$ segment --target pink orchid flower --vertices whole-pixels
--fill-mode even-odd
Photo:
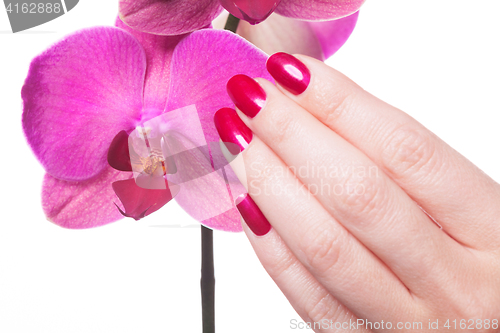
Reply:
[[[225,91],[225,84],[231,76],[240,73],[272,80],[265,68],[267,55],[238,36],[222,30],[205,29],[183,36],[156,36],[129,29],[118,20],[117,25],[121,28],[109,27],[90,28],[72,34],[48,49],[32,61],[22,92],[24,105],[23,128],[29,144],[46,171],[42,189],[42,203],[44,211],[50,221],[65,228],[89,228],[104,225],[122,218],[122,214],[136,218],[140,218],[157,210],[175,196],[176,201],[191,215],[210,228],[229,231],[241,231],[240,217],[228,193],[226,182],[215,183],[210,179],[190,187],[190,182],[180,184],[180,189],[168,184],[166,189],[144,189],[137,186],[127,165],[126,139],[130,131],[157,117],[190,105],[195,105],[202,132],[207,143],[219,143],[219,137],[213,123],[213,115],[219,108],[233,106]],[[235,175],[229,173],[225,176],[235,196],[243,190]],[[202,220],[207,207],[221,207],[221,214]],[[223,207],[223,199],[232,205]],[[177,126],[174,121],[170,126],[175,131]],[[190,174],[181,172],[180,177]]]
[[[326,59],[339,49],[349,36],[354,28],[358,16],[357,12],[365,0],[161,0],[120,0],[119,6],[120,16],[124,23],[133,28],[142,31],[160,35],[177,35],[186,33],[209,26],[216,17],[225,9],[235,16],[247,21],[240,22],[237,32],[259,48],[270,54],[277,52],[299,53],[309,55],[321,60]]]

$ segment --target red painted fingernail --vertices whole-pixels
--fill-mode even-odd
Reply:
[[[221,139],[226,145],[231,154],[236,155],[245,149],[251,141],[253,136],[252,132],[243,122],[239,117],[235,110],[230,108],[222,108],[215,113],[214,118],[214,123]]]
[[[269,57],[266,64],[267,70],[280,85],[295,95],[299,95],[306,90],[310,82],[311,75],[308,69],[300,60],[289,54],[281,52],[278,52]]]
[[[236,206],[238,210],[248,226],[256,236],[263,236],[269,232],[271,228],[270,224],[259,208],[248,194],[245,193],[238,196],[235,201]]]
[[[246,115],[251,118],[255,117],[265,104],[266,94],[259,84],[253,79],[245,75],[239,74],[232,77],[227,84],[227,91],[229,96],[238,109],[242,111]]]

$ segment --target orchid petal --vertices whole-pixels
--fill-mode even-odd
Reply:
[[[218,142],[219,138],[213,122],[213,116],[219,108],[235,106],[226,93],[226,83],[233,76],[237,74],[245,74],[252,77],[259,77],[274,81],[267,71],[265,65],[268,56],[260,50],[240,37],[228,31],[207,29],[194,32],[180,42],[173,53],[170,94],[167,106],[167,112],[192,104],[196,106],[205,137],[207,142]]]
[[[82,229],[100,226],[116,221],[123,217],[115,206],[119,201],[114,192],[111,186],[111,182],[126,179],[132,177],[131,173],[120,172],[108,167],[101,174],[90,180],[79,182],[70,182],[57,179],[46,173],[42,188],[42,203],[43,209],[49,221],[66,228],[75,229]]]
[[[115,169],[121,171],[127,171],[131,172],[132,170],[131,160],[129,151],[128,140],[128,134],[122,130],[114,137],[110,145],[107,156],[107,160],[109,165]]]
[[[23,127],[26,137],[34,152],[48,173],[57,178],[72,181],[81,181],[97,175],[107,167],[107,156],[108,148],[114,136],[121,130],[131,128],[140,117],[142,105],[142,94],[146,62],[144,50],[135,38],[122,30],[109,27],[100,27],[83,30],[67,37],[50,48],[32,61],[22,92],[22,97],[24,102]]]
[[[341,18],[349,15],[359,10],[359,9],[365,0],[282,0],[276,9],[275,12],[281,15],[288,17],[305,20],[328,20]]]
[[[127,25],[134,29],[141,31],[159,35],[178,35],[194,31],[210,25],[211,21],[221,13],[222,9],[218,0],[120,0],[119,5],[120,19]]]
[[[209,144],[215,169],[220,178],[224,178],[228,186],[228,194],[233,204],[232,208],[224,213],[206,220],[202,221],[202,224],[210,228],[224,231],[237,232],[243,231],[242,230],[240,214],[234,205],[236,199],[239,195],[247,192],[245,188],[238,179],[232,168],[228,165],[228,161],[232,161],[237,156],[233,156],[228,159],[228,155],[225,155],[223,151],[224,147],[229,150],[228,143],[219,142]]]
[[[220,150],[220,146],[217,142],[192,149],[185,150],[172,156],[178,168],[176,173],[167,176],[168,179],[180,185],[180,191],[176,198],[181,207],[197,220],[206,226],[226,231],[241,231],[241,226],[239,222],[239,215],[235,215],[236,219],[226,221],[218,220],[217,216],[222,215],[234,209],[234,201],[238,195],[245,192],[244,188],[238,181],[231,168],[227,166],[227,161],[222,162],[220,157],[225,158],[216,149]],[[188,138],[182,137],[177,133],[169,133],[168,143],[173,152],[181,147],[189,147],[191,142],[187,142]],[[233,216],[229,212],[227,216]]]
[[[232,208],[232,209],[224,213],[217,216],[201,222],[203,225],[212,229],[231,232],[239,232],[243,231],[241,224],[241,216],[239,212],[236,208]]]
[[[324,60],[320,42],[319,42],[314,29],[310,26],[309,22],[294,19],[275,14],[271,14],[264,22],[256,25],[252,25],[245,21],[241,21],[238,26],[237,33],[250,42],[268,54],[273,54],[279,52],[285,52],[291,54],[302,54],[310,56],[322,61]]]
[[[121,214],[127,217],[131,217],[138,220],[156,211],[162,207],[176,196],[179,190],[179,186],[168,182],[164,180],[166,189],[147,189],[137,186],[137,185],[134,179],[128,179],[126,180],[117,181],[112,184],[113,189],[123,205],[124,210],[117,206]]]
[[[194,32],[179,43],[174,52],[172,63],[171,86],[167,110],[174,110],[187,105],[195,104],[206,142],[219,142],[219,138],[213,122],[213,117],[218,108],[234,106],[226,91],[226,83],[233,76],[237,74],[244,74],[254,77],[262,77],[274,82],[266,70],[265,65],[268,56],[235,34],[226,31],[206,29]],[[228,193],[228,189],[233,185],[227,183],[221,175],[210,174],[200,178],[197,184],[181,183],[181,190],[176,200],[190,215],[196,218],[205,217],[202,213],[208,211],[210,206],[218,207],[219,211],[225,209],[234,210],[234,203]],[[237,227],[240,223],[238,214],[228,213],[224,215],[231,219],[225,222],[210,218],[211,223],[218,228],[241,230]],[[182,190],[187,186],[191,186],[188,191]],[[233,176],[229,182],[237,182]],[[210,223],[203,220],[202,223]]]
[[[143,108],[143,120],[152,118],[164,111],[166,104],[170,82],[170,63],[175,46],[187,35],[169,36],[163,36],[146,33],[133,29],[126,25],[118,18],[115,23],[116,26],[132,34],[138,40],[145,50],[147,65],[144,87]]]
[[[282,0],[220,0],[221,5],[229,12],[236,17],[240,19],[248,22],[251,24],[255,24],[259,23],[263,21],[270,15],[271,15],[280,2]]]
[[[319,41],[324,54],[325,60],[338,51],[343,44],[347,41],[353,31],[357,21],[359,12],[359,11],[346,17],[335,20],[318,22],[306,22],[310,25]]]

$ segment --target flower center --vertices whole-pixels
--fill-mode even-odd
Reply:
[[[147,174],[153,176],[153,175],[157,176],[161,174],[165,176],[166,172],[165,160],[162,155],[155,151],[152,151],[148,157],[139,157],[139,162],[142,170]]]

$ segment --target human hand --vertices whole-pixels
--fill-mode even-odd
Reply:
[[[239,110],[221,109],[214,119],[222,141],[237,144],[244,150],[231,165],[251,196],[238,199],[237,206],[246,222],[244,229],[262,264],[303,319],[318,332],[349,331],[383,331],[390,329],[413,331],[473,329],[478,332],[498,331],[500,315],[500,186],[466,159],[408,115],[379,100],[333,69],[311,58],[298,56],[300,60],[279,52],[268,59],[268,69],[278,83],[277,88],[266,80],[237,76],[228,81],[228,93]],[[345,326],[348,322],[363,323],[373,325]]]

